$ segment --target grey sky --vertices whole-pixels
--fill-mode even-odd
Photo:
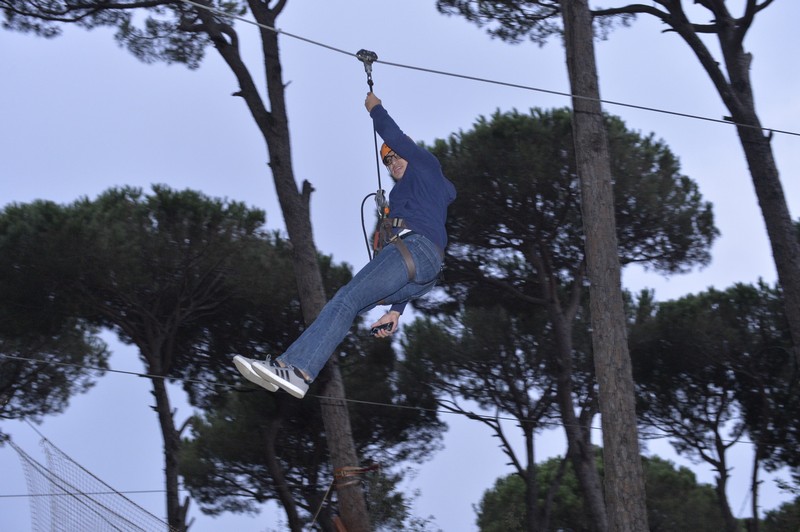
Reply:
[[[176,189],[192,188],[266,208],[269,228],[282,228],[263,141],[241,100],[230,95],[237,90],[234,78],[212,49],[197,72],[178,65],[144,65],[116,45],[109,30],[86,31],[72,28],[55,41],[0,31],[0,204],[46,199],[64,203],[96,195],[112,186],[164,183]],[[377,188],[371,123],[362,103],[367,89],[363,67],[355,58],[282,36],[281,49],[287,92],[295,175],[315,185],[312,205],[316,247],[358,268],[367,260],[360,224],[360,199]],[[363,47],[375,51],[382,60],[568,93],[562,46],[555,40],[542,48],[529,43],[513,46],[491,39],[464,19],[436,14],[433,1],[337,0],[306,2],[292,0],[278,22],[280,29],[355,53]],[[664,139],[681,161],[683,172],[698,182],[704,198],[712,202],[721,237],[712,249],[713,263],[702,271],[670,278],[634,270],[623,275],[626,288],[655,287],[657,299],[667,299],[708,288],[775,279],[774,266],[744,156],[732,126],[607,105],[604,110],[623,117],[629,127]],[[66,414],[49,419],[39,428],[51,441],[97,475],[119,490],[163,489],[161,442],[146,380],[109,373],[90,394],[76,397]],[[727,114],[708,78],[682,41],[643,17],[631,28],[619,29],[597,47],[602,97],[606,99],[717,118]],[[374,69],[375,92],[408,135],[429,142],[470,126],[478,116],[516,108],[569,106],[568,98],[377,64]],[[484,427],[445,417],[452,427],[442,451],[407,486],[421,491],[414,513],[433,517],[444,531],[475,529],[473,506],[498,477],[512,471]],[[792,58],[800,43],[795,25],[800,16],[799,2],[781,1],[760,14],[745,44],[754,55],[752,71],[759,116],[766,127],[800,132],[800,75]],[[792,216],[800,214],[800,137],[775,134],[773,145]],[[194,532],[229,529],[253,532],[280,526],[266,517],[205,517],[193,505]],[[5,446],[0,449],[0,496],[28,491],[15,453]],[[733,475],[737,485],[730,492],[734,513],[747,515],[744,486],[750,474],[750,449],[739,445]],[[29,531],[30,517],[26,499],[0,498],[0,528]],[[25,424],[4,422],[3,426],[29,454],[37,455],[37,436]],[[141,365],[132,349],[113,343],[112,368],[141,372]],[[253,26],[237,25],[258,77],[258,33]],[[565,452],[558,431],[538,442],[537,460]],[[131,497],[158,515],[164,514],[162,494]],[[667,442],[658,441],[649,450],[671,458]],[[773,488],[762,501],[769,508],[779,499]],[[700,466],[700,480],[711,483],[712,475]],[[178,419],[191,413],[183,404]]]

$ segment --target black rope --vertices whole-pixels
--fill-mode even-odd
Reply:
[[[386,205],[385,191],[382,187],[381,174],[381,163],[377,132],[373,123],[373,135],[376,169],[378,187],[376,193],[367,195],[362,202],[361,210],[362,222],[362,229],[367,246],[368,256],[370,260],[373,258],[372,251],[369,241],[364,220],[363,209],[364,204],[367,198],[374,195],[377,209],[379,222],[387,214],[385,209]],[[356,53],[356,57],[364,64],[369,92],[373,92],[374,83],[372,77],[372,64],[379,59],[376,53],[365,49],[361,49]]]

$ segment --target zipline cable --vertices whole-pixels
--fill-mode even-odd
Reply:
[[[327,401],[329,406],[343,406],[343,403],[399,409],[442,414],[459,415],[478,420],[505,421],[519,423],[533,420],[522,419],[508,416],[489,416],[452,408],[435,408],[346,398],[336,398],[322,395],[306,394],[306,397],[313,397],[321,401]],[[152,379],[158,378],[175,382],[193,383],[204,385],[210,388],[217,387],[227,388],[240,392],[252,392],[252,387],[243,387],[231,384],[202,380],[142,373],[126,370],[118,370],[50,360],[45,361],[27,357],[0,354],[0,360],[4,359],[44,364],[52,364],[102,372],[115,373]],[[553,429],[559,427],[566,427],[566,423],[555,421],[540,421],[539,426],[545,429]],[[641,440],[649,440],[668,439],[669,435],[640,435]],[[734,440],[720,440],[727,443],[740,443],[756,445],[751,441],[738,438]],[[602,431],[602,427],[590,426],[590,430]],[[653,428],[660,430],[655,424]],[[583,429],[584,425],[577,425]]]
[[[375,62],[390,66],[478,82],[543,93],[553,95],[599,102],[604,104],[698,120],[760,130],[772,134],[782,134],[800,137],[800,132],[770,128],[770,127],[739,123],[728,117],[716,118],[677,111],[669,110],[648,106],[573,94],[569,92],[547,89],[515,83],[439,70],[435,69],[393,62],[376,60]],[[319,41],[304,37],[239,16],[231,14],[219,9],[201,4],[193,0],[179,0],[182,2],[210,12],[267,30],[348,56],[356,56],[356,54]]]

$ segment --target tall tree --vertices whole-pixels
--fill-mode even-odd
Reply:
[[[514,29],[521,23],[528,26],[526,34],[541,42],[563,30],[567,66],[573,98],[575,141],[578,148],[575,153],[582,190],[581,207],[584,213],[587,278],[589,285],[595,368],[598,380],[603,429],[604,449],[607,469],[605,494],[608,519],[598,510],[596,525],[602,530],[646,530],[646,514],[644,506],[644,485],[639,458],[634,392],[626,335],[619,260],[616,254],[617,248],[612,185],[606,132],[604,128],[594,52],[594,33],[588,0],[497,2],[478,0],[438,0],[437,4],[444,12],[459,12],[479,24],[496,19],[501,28],[495,35],[512,40],[520,38]],[[560,15],[562,27],[555,17]]]
[[[168,521],[174,529],[185,530],[188,500],[180,502],[178,488],[178,449],[183,428],[176,425],[165,379],[195,373],[213,351],[208,345],[215,345],[213,335],[199,333],[218,320],[229,319],[237,266],[244,263],[248,250],[259,243],[255,233],[263,222],[263,212],[248,209],[241,204],[210,200],[193,191],[177,192],[155,186],[153,195],[148,197],[134,189],[112,189],[94,200],[82,199],[69,206],[56,208],[49,204],[37,203],[20,207],[28,218],[40,217],[52,208],[58,213],[39,225],[29,238],[6,250],[14,256],[27,249],[25,284],[57,279],[53,299],[69,302],[70,315],[93,326],[110,328],[125,342],[136,346],[151,378],[159,424],[164,441],[164,450]],[[19,225],[11,223],[6,226],[10,233],[19,231]]]
[[[643,423],[671,435],[673,444],[679,452],[707,462],[718,473],[716,488],[718,504],[725,519],[725,531],[736,532],[739,528],[728,502],[726,491],[730,475],[726,452],[742,437],[744,430],[741,423],[735,423],[735,386],[733,376],[726,368],[720,351],[725,335],[714,330],[715,314],[711,308],[698,302],[698,308],[708,308],[708,313],[702,316],[690,308],[695,298],[687,297],[682,304],[660,305],[656,321],[631,333],[631,348],[636,364],[636,378],[640,396],[640,413]]]
[[[43,202],[9,208],[0,219],[0,267],[15,284],[0,288],[3,332],[25,334],[26,339],[50,333],[56,339],[39,347],[51,358],[74,348],[61,362],[93,362],[79,341],[100,326],[116,331],[122,340],[137,346],[152,382],[163,436],[169,504],[177,505],[185,522],[185,507],[177,500],[177,473],[186,474],[186,484],[210,512],[249,509],[253,503],[273,498],[282,503],[292,530],[306,529],[311,508],[320,507],[334,473],[325,446],[318,399],[297,402],[284,394],[264,394],[260,388],[249,387],[251,401],[237,400],[230,390],[241,390],[241,377],[229,362],[233,352],[255,357],[284,348],[300,334],[302,320],[297,289],[291,278],[291,246],[276,235],[260,233],[264,213],[237,203],[209,199],[193,191],[176,192],[157,186],[150,197],[135,189],[113,189],[92,202],[86,198],[66,207]],[[340,348],[348,378],[356,380],[358,400],[393,404],[398,393],[410,398],[405,403],[422,408],[386,412],[376,420],[370,405],[353,405],[355,437],[360,451],[372,461],[389,464],[424,459],[435,450],[443,427],[416,389],[416,380],[396,384],[394,353],[389,344],[351,333]],[[180,377],[193,405],[207,411],[207,416],[196,418],[195,439],[178,455],[182,427],[174,420],[164,380]],[[0,383],[8,381],[16,388],[26,382],[47,383],[50,402],[40,407],[42,414],[67,389],[59,373],[44,367],[38,380],[11,382],[31,373],[11,372],[31,364],[7,365]],[[319,258],[327,293],[333,293],[352,277],[348,267],[334,265],[329,257]],[[387,489],[397,483],[402,475],[387,473],[377,485]],[[73,388],[85,387],[87,381],[75,370],[61,373],[75,377]],[[403,508],[403,496],[388,490],[385,498]],[[326,508],[324,530],[333,530],[332,513]],[[383,512],[383,521],[404,517],[401,512]],[[104,361],[103,345],[87,344],[98,349],[98,365]],[[32,388],[30,402],[43,393]],[[184,455],[195,460],[182,465]],[[71,329],[51,331],[52,325]],[[59,341],[57,333],[72,341]],[[36,415],[30,408],[20,413]]]
[[[636,421],[634,387],[627,338],[621,284],[620,262],[616,252],[617,246],[611,171],[606,131],[603,123],[594,47],[594,34],[588,0],[560,0],[564,30],[564,38],[574,111],[573,122],[578,172],[581,180],[581,207],[584,213],[587,277],[589,281],[592,332],[595,368],[598,384],[604,448],[606,507],[608,511],[608,529],[615,531],[643,532],[648,529],[645,502],[645,487],[639,452],[639,445]]]
[[[243,99],[266,144],[272,175],[294,254],[294,269],[305,323],[311,323],[323,307],[326,298],[318,265],[310,218],[310,198],[313,188],[307,180],[299,188],[293,172],[285,97],[276,21],[286,5],[287,0],[201,0],[191,3],[180,0],[163,0],[120,2],[93,0],[75,3],[58,0],[43,3],[35,0],[0,0],[0,7],[6,15],[5,27],[19,31],[31,31],[46,37],[58,36],[61,24],[70,23],[89,29],[101,26],[117,27],[116,38],[137,57],[147,62],[160,61],[186,64],[192,69],[199,65],[207,46],[212,45],[232,71],[239,85],[235,95]],[[336,469],[357,466],[358,459],[353,442],[349,416],[345,403],[345,391],[336,358],[332,356],[321,379],[328,384],[324,393],[332,399],[321,404],[332,461]],[[232,15],[242,15],[249,10],[259,26],[263,61],[259,66],[266,69],[266,93],[269,105],[263,99],[247,64],[242,57]],[[339,504],[342,517],[351,532],[369,530],[369,517],[363,494],[357,485],[346,485],[339,492]]]
[[[785,294],[784,301],[796,358],[800,364],[800,243],[797,238],[771,147],[772,132],[764,130],[755,109],[755,96],[749,72],[754,56],[744,48],[744,39],[752,27],[758,14],[773,4],[773,0],[745,0],[740,16],[733,15],[726,1],[706,0],[689,1],[675,0],[656,0],[650,3],[633,3],[618,7],[597,9],[591,12],[603,32],[611,27],[616,16],[627,24],[638,14],[653,16],[671,29],[666,34],[676,33],[692,50],[731,114],[730,118],[735,125],[746,157],[771,246],[780,284]],[[458,12],[479,25],[496,24],[489,27],[490,34],[511,42],[518,42],[526,37],[539,44],[544,44],[548,38],[559,33],[557,3],[537,0],[519,0],[497,3],[474,0],[438,0],[437,5],[445,13]],[[693,22],[684,7],[689,4],[704,8],[710,16],[710,22]],[[717,57],[702,38],[705,34],[716,36],[721,56]]]
[[[634,358],[642,422],[665,432],[678,452],[711,465],[718,474],[716,485],[718,503],[726,520],[726,530],[735,531],[739,526],[732,514],[726,493],[731,470],[726,451],[746,434],[753,445],[753,470],[751,489],[753,504],[752,529],[758,529],[758,473],[761,468],[797,465],[796,441],[792,434],[797,425],[794,413],[798,408],[796,390],[800,381],[788,348],[791,344],[778,291],[762,284],[758,286],[736,285],[724,291],[711,290],[674,301],[652,304],[648,295],[640,299],[636,321],[631,332],[631,348]]]
[[[472,129],[439,141],[431,148],[462,194],[450,209],[448,222],[451,237],[443,286],[448,298],[425,301],[419,308],[440,318],[455,318],[435,331],[424,325],[408,331],[407,353],[423,366],[429,368],[439,389],[482,401],[488,406],[521,419],[543,409],[533,409],[533,398],[555,399],[569,444],[567,455],[574,467],[592,514],[603,507],[601,483],[594,466],[594,449],[591,443],[591,422],[597,411],[596,389],[593,379],[586,294],[582,211],[579,206],[580,186],[576,171],[570,111],[560,109],[551,111],[534,110],[528,115],[513,111],[479,119]],[[616,186],[614,205],[619,221],[617,250],[623,263],[638,262],[665,272],[674,272],[709,261],[708,248],[716,236],[710,205],[703,201],[693,181],[680,174],[677,160],[663,143],[627,130],[619,119],[606,116]],[[423,348],[412,345],[417,341],[434,341]],[[490,332],[489,325],[503,325]],[[525,420],[534,424],[536,416]]]
[[[755,110],[755,98],[750,73],[753,55],[745,50],[744,41],[758,14],[772,4],[773,0],[745,0],[741,16],[735,16],[728,7],[728,2],[717,0],[695,0],[690,3],[706,8],[711,22],[694,22],[690,20],[682,0],[656,0],[649,5],[642,3],[630,4],[623,7],[597,10],[594,15],[598,17],[637,14],[643,14],[655,17],[680,36],[693,52],[706,72],[731,115],[731,120],[735,124],[748,165],[771,245],[779,281],[784,292],[784,302],[796,359],[800,365],[800,240],[797,239],[771,146],[772,132],[764,129]],[[717,57],[702,39],[703,35],[716,35],[721,57]]]
[[[800,410],[800,396],[796,393],[800,385],[800,371],[792,352],[792,341],[786,318],[783,291],[777,286],[768,286],[762,281],[755,286],[737,285],[726,291],[724,300],[719,306],[721,313],[741,338],[736,356],[728,363],[736,378],[736,397],[740,411],[740,418],[754,447],[752,472],[750,484],[752,517],[749,527],[749,532],[757,532],[760,528],[760,474],[762,470],[774,471],[783,467],[800,467],[800,421],[794,413]]]

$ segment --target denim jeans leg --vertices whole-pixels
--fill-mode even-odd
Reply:
[[[314,380],[349,330],[358,314],[365,312],[380,304],[388,304],[403,301],[395,298],[408,294],[409,298],[421,294],[423,289],[429,290],[435,280],[441,265],[441,258],[434,244],[420,235],[413,234],[404,240],[414,260],[416,271],[414,282],[409,282],[407,269],[403,258],[396,246],[389,245],[368,263],[328,302],[314,321],[278,360],[301,370]]]

